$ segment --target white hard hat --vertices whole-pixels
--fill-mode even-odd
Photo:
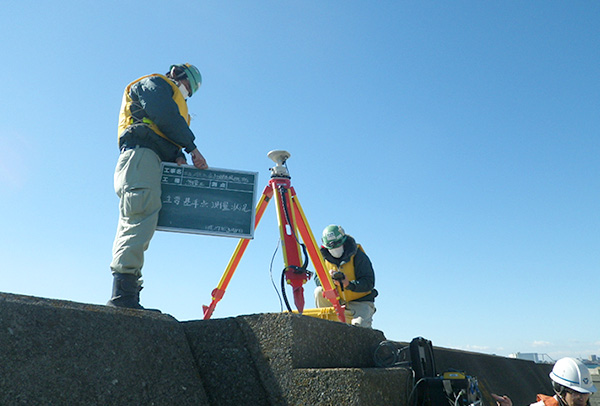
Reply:
[[[574,358],[566,357],[557,361],[549,375],[554,382],[562,386],[573,390],[580,393],[592,393],[596,392],[596,388],[593,383],[589,369],[580,361]]]

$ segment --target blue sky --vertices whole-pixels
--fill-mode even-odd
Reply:
[[[3,225],[0,231],[1,291],[103,305],[109,299],[112,281],[109,266],[118,213],[112,182],[117,157],[117,117],[124,86],[144,74],[165,72],[172,63],[192,62],[203,72],[203,88],[188,102],[199,149],[212,167],[259,172],[259,191],[267,184],[272,163],[265,154],[276,148],[290,151],[288,166],[300,202],[316,235],[329,223],[339,223],[364,246],[375,267],[379,294],[374,324],[388,339],[406,341],[422,335],[440,346],[504,355],[516,352],[539,352],[554,357],[600,355],[600,331],[597,308],[600,279],[600,78],[600,4],[591,1],[459,2],[409,1],[330,1],[197,1],[191,2],[123,1],[6,2],[0,19],[3,95],[0,99],[0,178]],[[145,259],[142,305],[163,310],[180,320],[200,319],[238,241],[231,238],[157,232]],[[283,265],[280,249],[270,266],[279,239],[274,205],[270,205],[214,317],[281,311],[271,277],[277,286]],[[310,305],[314,283],[308,282],[305,297]]]

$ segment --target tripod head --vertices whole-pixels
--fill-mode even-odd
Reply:
[[[284,150],[272,150],[266,155],[277,164],[275,167],[269,169],[271,172],[271,177],[284,177],[288,178],[290,177],[289,173],[287,169],[284,165],[287,160],[291,155],[290,153]]]

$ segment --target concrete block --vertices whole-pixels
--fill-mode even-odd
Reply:
[[[256,406],[283,404],[283,399],[276,380],[273,376],[269,364],[260,351],[259,346],[252,336],[247,336],[240,326],[238,318],[230,318],[201,321],[182,322],[193,355],[198,366],[199,373],[211,405],[230,406],[246,404]]]
[[[261,344],[263,352],[272,360],[278,359],[286,362],[285,368],[363,368],[374,367],[373,354],[375,349],[385,338],[381,331],[352,326],[342,323],[289,313],[276,314],[262,314],[245,316],[241,317],[240,323],[246,326],[248,334],[253,334]]]
[[[260,405],[325,404],[312,402],[315,397],[297,399],[299,385],[312,380],[328,399],[339,399],[337,386],[332,384],[334,375],[339,382],[344,380],[344,371],[348,371],[354,389],[346,391],[342,396],[353,398],[355,403],[340,403],[356,405],[385,404],[381,403],[361,403],[375,392],[383,393],[387,391],[384,381],[378,382],[375,376],[387,373],[380,370],[365,372],[360,369],[374,367],[373,353],[379,342],[386,339],[380,331],[350,326],[346,324],[289,313],[242,315],[235,318],[185,322],[183,324],[211,403],[222,405],[236,405],[243,401],[247,404]],[[222,382],[231,382],[224,386]]]
[[[0,293],[0,405],[7,405],[175,405],[209,405],[182,327],[173,317],[156,312],[116,309],[107,307]]]
[[[358,406],[403,406],[408,404],[407,400],[412,388],[412,371],[402,368],[351,368],[319,369],[310,368],[306,369],[297,369],[292,372],[292,384],[289,388],[288,395],[289,405]]]

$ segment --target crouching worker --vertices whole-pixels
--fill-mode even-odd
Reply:
[[[589,400],[591,395],[596,392],[596,388],[593,383],[589,369],[580,361],[574,358],[566,357],[557,361],[549,375],[552,381],[552,385],[555,395],[551,396],[540,394],[537,395],[537,402],[530,405],[531,406],[590,406]],[[492,397],[496,400],[498,406],[513,406],[511,399],[507,396],[499,396],[492,393]]]
[[[352,313],[352,325],[363,327],[372,328],[372,319],[376,310],[374,300],[378,293],[375,287],[375,280],[374,271],[370,259],[361,247],[352,236],[346,234],[340,225],[330,225],[323,230],[321,252],[325,261],[326,270],[330,273],[335,284],[342,304],[346,304],[346,309]],[[314,278],[317,285],[315,292],[315,298],[316,306],[320,308],[333,306],[323,295],[324,291],[318,278]]]

